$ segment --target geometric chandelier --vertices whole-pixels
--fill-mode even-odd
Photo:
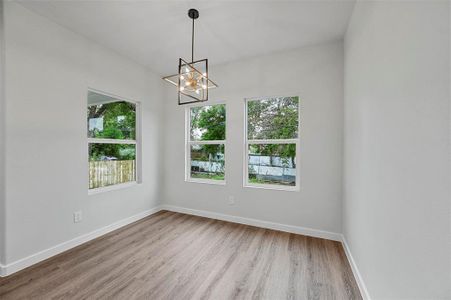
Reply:
[[[194,61],[194,22],[199,16],[199,12],[195,9],[191,9],[188,11],[188,15],[192,20],[192,44],[191,51],[192,49],[191,62],[187,62],[187,61],[179,57],[178,73],[170,76],[163,77],[164,80],[176,86],[178,93],[178,104],[181,105],[208,101],[208,90],[217,87],[217,84],[208,78],[208,59],[205,59]]]

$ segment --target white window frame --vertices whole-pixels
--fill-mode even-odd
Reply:
[[[301,116],[301,100],[299,96],[288,96],[272,96],[262,97],[244,98],[244,105],[245,106],[244,113],[244,156],[243,163],[244,161],[243,175],[244,173],[243,182],[243,187],[248,188],[255,188],[286,191],[300,191],[300,156]],[[273,98],[280,98],[283,97],[298,97],[298,134],[297,138],[289,139],[268,139],[248,140],[248,102],[253,101],[265,100]],[[296,177],[295,186],[288,186],[272,184],[257,184],[249,182],[248,166],[249,160],[249,145],[254,144],[296,144]]]
[[[208,184],[221,185],[226,185],[227,169],[226,151],[227,147],[227,106],[225,102],[213,102],[215,103],[201,104],[197,104],[187,105],[185,109],[185,182]],[[191,108],[209,106],[214,106],[216,105],[225,105],[226,109],[226,125],[225,123],[226,139],[224,140],[195,141],[191,141]],[[205,179],[195,178],[191,178],[191,145],[224,145],[224,160],[225,164],[224,169],[224,180]]]
[[[92,88],[88,88],[88,93],[92,92],[116,99],[117,100],[131,103],[135,105],[135,140],[106,139],[104,138],[87,138],[88,159],[87,157],[88,165],[88,182],[87,180],[88,195],[92,195],[100,193],[132,187],[142,183],[142,170],[141,166],[142,158],[142,151],[141,147],[142,143],[141,126],[141,103],[138,101],[116,95]],[[135,165],[136,163],[135,172],[136,172],[134,181],[91,189],[89,187],[89,144],[98,144],[100,143],[111,144],[131,144],[135,145]],[[116,101],[112,101],[110,102],[102,102],[105,103],[118,102]],[[103,103],[95,103],[99,105]]]

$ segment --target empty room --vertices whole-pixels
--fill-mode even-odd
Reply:
[[[206,0],[202,1],[172,0],[0,0],[0,299],[212,299],[355,299],[398,300],[451,298],[451,0]]]

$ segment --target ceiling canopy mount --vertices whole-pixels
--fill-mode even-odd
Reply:
[[[199,17],[199,11],[196,9],[192,9],[194,8],[190,9],[189,8],[188,15],[191,19],[198,19]]]

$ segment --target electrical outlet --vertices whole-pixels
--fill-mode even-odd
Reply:
[[[230,196],[229,195],[228,200],[229,205],[234,205],[235,203],[235,197],[234,196]]]
[[[73,213],[73,219],[74,223],[78,223],[82,221],[82,211],[77,211]]]

